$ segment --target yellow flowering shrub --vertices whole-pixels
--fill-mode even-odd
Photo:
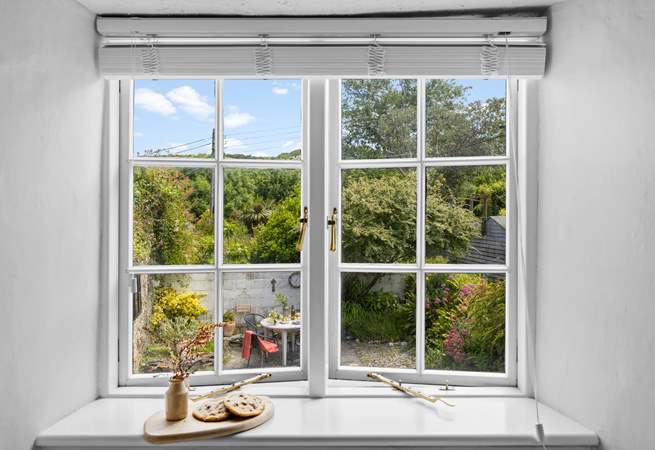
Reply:
[[[179,292],[173,288],[168,287],[156,289],[152,312],[150,319],[150,325],[155,329],[161,321],[167,318],[172,319],[179,317],[185,317],[195,319],[208,311],[202,304],[201,300],[207,295],[199,292]]]

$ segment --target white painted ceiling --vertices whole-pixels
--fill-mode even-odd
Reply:
[[[566,0],[77,0],[95,14],[118,15],[182,15],[279,16],[307,15],[311,16],[364,14],[435,13],[453,12],[462,13],[473,10],[535,9],[549,6]]]

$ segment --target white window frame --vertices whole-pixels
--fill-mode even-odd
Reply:
[[[133,96],[134,84],[132,80],[120,80],[120,111],[121,133],[120,158],[120,201],[119,302],[118,306],[119,318],[119,386],[147,386],[167,384],[167,376],[160,374],[134,374],[132,367],[132,303],[130,299],[130,278],[136,274],[177,274],[214,273],[214,321],[220,321],[224,312],[220,299],[223,274],[239,272],[301,272],[300,311],[307,311],[309,286],[306,281],[309,256],[309,249],[301,253],[300,263],[284,264],[225,264],[223,260],[222,244],[223,240],[223,176],[225,168],[266,169],[295,169],[301,172],[301,205],[306,205],[309,191],[308,162],[308,113],[308,80],[302,80],[301,115],[302,154],[300,160],[270,160],[230,159],[224,157],[223,120],[223,79],[213,81],[215,86],[215,154],[210,158],[158,157],[134,157],[133,152]],[[192,265],[158,265],[136,266],[132,264],[132,171],[134,167],[183,167],[204,168],[212,171],[215,197],[214,226],[214,264]],[[223,345],[215,345],[214,370],[191,375],[188,382],[192,385],[231,383],[262,370],[255,368],[223,370]],[[304,320],[300,334],[300,366],[266,368],[275,381],[288,381],[307,379],[307,347],[308,323]],[[216,342],[222,342],[222,329],[217,329],[215,336]]]
[[[398,370],[380,369],[409,383],[446,383],[473,386],[520,386],[525,393],[530,391],[529,370],[526,366],[526,324],[520,312],[525,309],[527,299],[517,293],[517,230],[512,157],[509,153],[502,157],[424,158],[425,80],[419,79],[417,101],[418,151],[416,159],[361,161],[340,161],[340,79],[303,79],[303,161],[284,162],[236,161],[223,162],[221,133],[222,83],[216,80],[216,128],[218,148],[215,158],[190,163],[214,167],[214,173],[222,175],[222,167],[302,167],[302,205],[310,204],[310,218],[305,251],[300,264],[303,282],[301,305],[305,318],[301,335],[301,368],[274,368],[274,381],[308,379],[308,393],[313,396],[326,396],[328,378],[364,380],[370,368],[339,367],[338,352],[340,291],[337,279],[337,253],[325,254],[328,233],[324,220],[334,204],[340,206],[334,186],[340,168],[348,166],[393,167],[398,163],[419,168],[421,174],[426,166],[497,164],[501,162],[507,166],[507,247],[506,264],[498,267],[471,265],[420,265],[364,265],[340,265],[343,269],[357,271],[412,272],[417,273],[417,369]],[[489,373],[423,370],[423,312],[423,277],[418,275],[430,272],[501,272],[506,274],[506,372],[498,374]],[[131,375],[131,301],[126,301],[125,293],[129,292],[129,252],[124,242],[131,237],[127,228],[131,193],[127,182],[132,142],[132,79],[108,83],[115,94],[108,103],[110,120],[119,124],[116,142],[109,142],[106,148],[119,150],[119,162],[108,156],[107,226],[110,232],[105,243],[107,307],[105,311],[107,327],[102,336],[107,345],[100,353],[101,367],[107,368],[107,374],[101,374],[101,393],[108,394],[118,386],[164,386],[167,381],[165,376]],[[244,266],[223,265],[218,250],[222,236],[222,194],[218,175],[214,179],[217,196],[215,223],[216,264],[194,268],[187,271],[215,271],[216,317],[222,317],[219,299],[222,271],[240,271]],[[192,385],[219,384],[232,382],[258,370],[250,369],[219,373],[218,366],[213,374],[191,376]],[[247,265],[247,271],[298,270],[297,265]],[[423,259],[422,210],[420,205],[417,209],[417,236],[418,256]],[[157,158],[156,165],[182,166],[180,158]],[[516,121],[523,112],[507,106],[508,136],[511,121]],[[522,143],[526,146],[534,144],[534,132],[520,129],[523,133]],[[528,229],[529,236],[522,238],[524,247],[532,247],[534,230]],[[215,359],[222,365],[222,346],[217,345]],[[111,180],[112,166],[120,173],[119,183]],[[417,195],[423,194],[422,177],[417,176]],[[524,90],[520,107],[528,104],[534,111],[533,98],[526,102]],[[532,197],[533,179],[524,194],[528,200]],[[508,86],[516,100],[518,82]],[[309,279],[314,282],[311,303],[309,297]],[[118,260],[118,274],[111,263]],[[323,233],[311,232],[312,228],[323,229]],[[533,218],[529,218],[528,228],[532,227]],[[116,241],[120,251],[111,246]],[[170,272],[180,268],[165,267]],[[530,175],[535,172],[529,168],[526,173]]]
[[[338,212],[337,251],[330,254],[329,263],[330,308],[329,312],[330,340],[330,377],[337,379],[367,380],[367,374],[372,371],[382,372],[413,383],[441,384],[446,383],[473,386],[511,386],[517,384],[517,343],[516,246],[516,228],[512,165],[508,138],[506,142],[506,156],[442,157],[427,157],[425,144],[426,104],[426,82],[434,78],[417,78],[417,149],[415,158],[362,160],[342,160],[341,137],[341,80],[330,80],[328,105],[331,127],[329,160],[330,186],[329,192],[330,208],[336,207]],[[507,223],[505,264],[494,265],[462,264],[425,264],[425,237],[424,232],[425,192],[424,181],[426,167],[458,167],[503,164],[506,168],[506,207]],[[425,275],[430,273],[500,273],[505,275],[506,328],[505,339],[505,371],[501,373],[438,370],[426,369],[424,360],[425,320],[424,298],[425,294]],[[417,261],[413,264],[395,264],[341,263],[341,219],[342,215],[341,192],[341,173],[343,169],[358,168],[401,168],[416,168],[417,187],[416,248]],[[340,361],[341,337],[341,272],[376,273],[395,273],[414,274],[416,278],[416,369],[341,366]],[[506,104],[506,137],[510,134],[515,111]],[[516,83],[506,83],[507,99],[517,97]]]

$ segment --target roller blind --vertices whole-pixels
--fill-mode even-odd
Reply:
[[[108,18],[98,17],[97,28],[102,37],[99,49],[99,64],[101,72],[108,78],[245,77],[355,77],[382,76],[401,77],[424,76],[503,78],[509,74],[516,77],[533,78],[543,76],[547,49],[541,39],[546,29],[546,18],[445,18],[397,19],[238,19],[178,18]]]

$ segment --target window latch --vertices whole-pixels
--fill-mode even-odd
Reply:
[[[305,206],[303,212],[303,217],[299,219],[300,224],[299,235],[298,240],[296,244],[296,250],[302,253],[304,245],[304,240],[306,232],[308,221],[308,207]]]
[[[336,229],[337,221],[337,209],[333,208],[332,214],[328,218],[327,222],[328,228],[329,226],[331,230],[330,237],[330,244],[329,249],[332,253],[336,251],[337,243],[336,245],[337,237],[337,227]]]

